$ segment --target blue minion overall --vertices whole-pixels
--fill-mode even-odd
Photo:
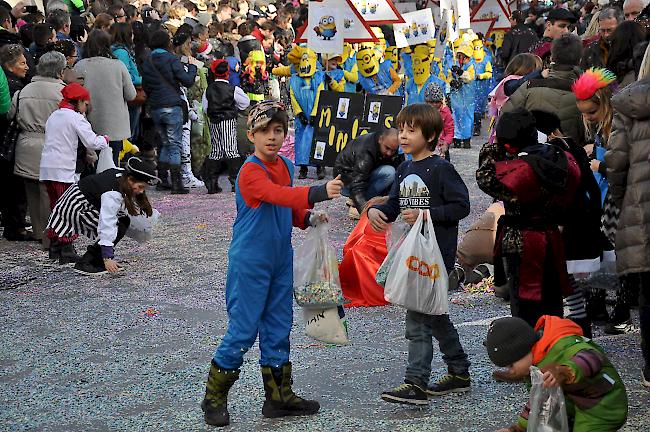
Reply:
[[[359,71],[359,82],[364,90],[366,92],[370,94],[384,94],[393,84],[393,80],[390,71],[392,67],[392,63],[389,61],[385,61],[380,64],[379,71],[376,75],[369,77],[364,77]]]
[[[450,96],[451,105],[455,127],[454,138],[463,140],[470,139],[472,136],[474,121],[475,89],[475,82],[472,75],[472,80],[463,84],[459,89],[451,91]],[[472,60],[462,66],[462,70],[466,71],[474,67],[474,61]]]
[[[291,91],[306,117],[309,119],[314,108],[319,89],[324,82],[325,75],[322,71],[318,71],[312,76],[308,78],[311,82],[307,83],[306,79],[297,75],[293,75],[290,80]],[[294,120],[295,126],[295,161],[296,165],[309,165],[309,156],[313,137],[314,127],[308,124],[304,124],[297,116]]]
[[[257,208],[248,207],[241,194],[237,180],[235,193],[237,212],[229,254],[228,274],[226,284],[226,303],[229,320],[228,329],[214,355],[214,362],[224,369],[238,369],[242,364],[244,355],[254,343],[258,335],[261,354],[260,365],[277,368],[289,362],[290,341],[289,336],[292,324],[293,282],[293,251],[291,242],[292,222],[292,209],[262,202]],[[287,167],[293,185],[294,165],[287,159],[280,156]],[[268,172],[262,161],[255,156],[251,156],[244,162],[257,164]]]

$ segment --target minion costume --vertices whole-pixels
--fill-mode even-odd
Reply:
[[[264,52],[259,50],[252,50],[246,60],[244,70],[241,75],[241,87],[247,94],[252,104],[262,101],[269,92],[269,75],[266,69],[266,58]]]
[[[493,73],[491,61],[486,55],[483,43],[479,38],[472,42],[474,50],[474,65],[476,77],[476,82],[474,120],[474,127],[473,136],[479,136],[481,132],[481,121],[487,109],[487,103],[488,95],[492,89],[493,85]]]
[[[444,87],[445,83],[431,73],[431,59],[429,53],[429,47],[426,45],[418,45],[413,48],[412,61],[412,76],[410,76],[405,88],[406,96],[406,105],[418,103],[425,103],[425,91],[429,84],[434,83]]]
[[[345,91],[346,82],[345,77],[345,73],[341,66],[342,60],[342,56],[337,54],[336,55],[332,55],[320,54],[321,63],[325,68],[325,82],[327,85],[326,89],[333,90],[331,91],[341,92]],[[332,69],[328,69],[328,61],[338,59],[338,67]]]
[[[227,426],[230,419],[227,407],[228,392],[238,378],[244,355],[259,336],[259,344],[261,353],[260,364],[266,397],[262,412],[268,418],[315,414],[319,409],[319,402],[299,398],[292,390],[292,369],[289,359],[293,296],[293,251],[291,243],[292,225],[304,228],[317,223],[315,216],[307,210],[316,203],[329,199],[325,185],[292,188],[294,167],[288,159],[280,156],[274,161],[264,161],[253,155],[246,160],[237,179],[235,192],[237,211],[229,254],[229,265],[226,286],[226,302],[229,320],[227,331],[213,357],[206,387],[205,397],[201,405],[206,423],[217,426]],[[254,132],[267,126],[278,112],[284,110],[284,105],[275,101],[263,101],[252,108],[248,118],[249,132]],[[261,187],[267,194],[256,193]]]
[[[399,49],[395,46],[387,46],[384,51],[384,62],[390,62],[393,69],[399,74],[401,67],[399,60],[400,58],[399,53]],[[399,88],[396,90],[395,95],[404,96],[405,93],[404,82],[402,82]]]
[[[301,166],[300,178],[306,178],[314,129],[312,119],[316,114],[320,92],[324,89],[325,81],[325,73],[318,69],[317,54],[309,48],[304,48],[301,57],[297,73],[292,74],[290,81],[290,94],[293,111],[295,115],[295,164]]]
[[[401,80],[399,76],[392,66],[392,62],[384,62],[380,64],[376,50],[371,45],[363,45],[357,54],[358,76],[359,84],[364,92],[371,94],[394,95],[401,85]]]
[[[474,115],[475,91],[475,72],[473,56],[473,47],[471,43],[462,43],[457,51],[458,58],[463,58],[462,62],[456,61],[449,72],[449,79],[451,90],[450,97],[451,105],[455,127],[454,140],[454,147],[470,148]]]
[[[358,68],[357,64],[356,53],[350,44],[346,42],[344,45],[344,49],[342,57],[342,68],[344,72],[345,82],[344,92],[356,92],[356,87],[358,80]]]

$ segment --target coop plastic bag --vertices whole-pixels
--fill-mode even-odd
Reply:
[[[448,301],[448,277],[443,258],[436,240],[435,233],[430,217],[429,211],[421,211],[415,223],[400,246],[396,250],[393,261],[390,267],[385,285],[384,296],[387,301],[413,311],[433,315],[447,314],[449,310]],[[427,221],[422,220],[426,213]]]
[[[345,303],[341,288],[338,270],[338,263],[335,251],[329,244],[328,235],[329,224],[325,223],[309,228],[305,240],[301,246],[296,249],[294,263],[294,297],[299,305],[306,308],[315,308],[319,309],[335,307]]]
[[[138,215],[134,216],[130,215],[130,225],[125,235],[140,243],[143,243],[151,239],[156,226],[159,222],[160,218],[160,214],[157,209],[153,209],[152,216],[148,217],[145,215]]]
[[[349,343],[347,325],[347,321],[339,316],[338,307],[326,309],[303,309],[303,313],[305,324],[306,334],[316,340],[330,344],[344,345]]]
[[[543,374],[537,367],[531,366],[530,371],[531,383],[532,385],[529,398],[530,408],[527,431],[532,432],[569,432],[568,420],[565,403],[564,395],[561,387],[545,388],[543,386],[544,379]]]
[[[409,231],[409,227],[400,217],[393,223],[389,226],[386,235],[386,240],[388,251],[387,255],[378,270],[375,276],[375,279],[378,285],[384,287],[388,276],[388,274],[394,260],[396,252],[406,237]]]

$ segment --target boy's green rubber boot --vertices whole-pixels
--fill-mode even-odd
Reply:
[[[204,419],[206,424],[214,426],[227,426],[230,421],[229,413],[227,407],[227,398],[229,390],[239,377],[240,370],[228,370],[220,368],[212,361],[206,386],[206,393],[203,401],[200,406],[204,412]]]
[[[265,400],[262,411],[264,417],[273,418],[288,416],[314,415],[320,410],[320,404],[316,401],[302,399],[294,393],[291,387],[292,383],[292,370],[291,363],[287,363],[280,368],[272,368],[265,365],[261,368],[265,392]]]

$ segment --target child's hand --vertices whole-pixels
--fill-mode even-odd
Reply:
[[[568,381],[569,383],[573,380],[570,380],[571,375],[568,367],[562,365],[552,364],[542,368],[543,376],[544,380],[543,387],[545,388],[549,388],[561,386]]]
[[[594,172],[598,172],[600,165],[600,161],[596,159],[594,159],[590,161],[591,170]]]
[[[105,259],[104,261],[104,265],[106,269],[109,273],[114,273],[118,272],[121,268],[114,259]]]
[[[341,191],[344,185],[341,179],[341,175],[338,175],[337,177],[330,181],[326,183],[326,188],[329,199],[337,198],[341,196]]]
[[[543,385],[544,388],[551,388],[559,386],[559,384],[557,380],[553,374],[549,371],[545,372],[544,372],[543,376],[544,380]]]
[[[403,219],[407,224],[412,225],[415,223],[421,211],[420,209],[404,209],[406,210],[402,210],[401,214]],[[426,212],[424,215],[424,220],[426,220]]]
[[[367,215],[373,229],[377,232],[381,232],[385,231],[388,223],[387,220],[387,216],[381,211],[375,208],[368,209]]]

